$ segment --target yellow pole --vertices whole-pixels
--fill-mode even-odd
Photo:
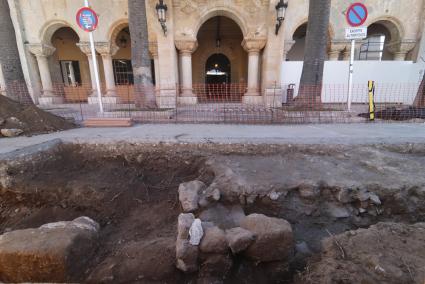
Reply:
[[[375,104],[374,100],[375,90],[375,82],[373,81],[368,81],[369,99],[369,111],[370,121],[374,121],[375,119]]]

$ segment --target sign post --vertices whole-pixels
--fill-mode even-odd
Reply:
[[[351,40],[351,50],[349,68],[348,96],[347,103],[347,108],[350,113],[351,110],[353,87],[354,60],[355,54],[355,43],[356,39],[363,39],[367,37],[367,27],[359,27],[366,22],[368,15],[368,11],[365,5],[361,3],[353,3],[347,10],[346,15],[346,19],[348,23],[352,28],[346,28],[346,39]]]
[[[91,9],[88,0],[85,0],[85,7],[80,9],[77,13],[76,19],[79,26],[85,31],[89,33],[90,46],[93,65],[94,77],[95,75],[96,88],[98,100],[100,112],[102,115],[104,111],[102,100],[100,84],[99,73],[97,60],[95,46],[94,42],[93,31],[97,29],[98,23],[98,19],[97,15],[94,10]]]

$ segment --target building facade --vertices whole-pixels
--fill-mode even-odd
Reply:
[[[167,33],[160,25],[155,7],[159,0],[147,0],[147,8],[150,50],[155,81],[157,101],[160,107],[173,107],[177,104],[186,105],[201,103],[201,93],[209,95],[208,85],[225,85],[236,86],[240,93],[240,102],[245,104],[262,105],[280,104],[273,96],[282,90],[282,63],[288,61],[302,61],[303,57],[308,14],[308,0],[289,0],[284,22],[276,35],[276,7],[278,0],[164,0],[167,6],[166,21]],[[89,46],[89,35],[78,27],[75,17],[77,12],[84,4],[84,0],[8,0],[14,25],[26,81],[35,102],[42,104],[50,104],[85,100],[89,103],[96,103],[94,69]],[[369,10],[367,39],[357,43],[356,60],[393,61],[420,61],[422,46],[421,42],[425,16],[425,0],[363,0]],[[94,34],[104,102],[116,103],[131,101],[128,85],[133,84],[131,62],[131,37],[128,26],[128,11],[127,0],[91,0],[91,6],[99,14],[100,24]],[[330,61],[349,60],[350,44],[344,37],[347,26],[344,13],[353,0],[332,0],[331,17],[329,32],[328,55]]]

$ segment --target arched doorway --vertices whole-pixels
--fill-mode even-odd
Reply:
[[[307,33],[308,23],[305,23],[301,25],[294,31],[292,38],[294,42],[293,46],[292,46],[287,55],[286,60],[287,61],[302,61],[304,60],[304,56],[306,44],[306,37]],[[332,33],[332,28],[333,27],[329,26],[328,35],[328,45],[330,44],[332,37],[333,31]]]
[[[383,20],[375,22],[368,27],[368,36],[364,43],[361,46],[359,54],[359,60],[373,60],[382,61],[393,60],[394,58],[393,54],[391,53],[389,49],[392,42],[396,42],[400,40],[400,35],[398,29],[392,22]]]
[[[197,35],[198,47],[192,56],[193,67],[192,72],[194,91],[197,95],[199,101],[226,100],[241,101],[243,95],[246,90],[246,86],[248,66],[248,56],[241,44],[243,40],[243,34],[238,24],[231,19],[224,16],[216,16],[206,21],[199,30]]]
[[[90,74],[87,57],[77,45],[80,40],[76,32],[71,27],[61,27],[52,34],[51,43],[55,50],[54,54],[49,59],[49,64],[50,72],[56,93],[63,93],[66,102],[86,101],[89,94],[89,88],[87,87],[90,83]]]
[[[224,54],[218,53],[210,56],[207,61],[205,67],[205,80],[207,91],[207,98],[212,99],[216,97],[221,98],[226,98],[230,95],[231,72],[231,64],[229,59]]]
[[[231,83],[231,63],[229,59],[223,54],[219,53],[210,56],[207,61],[205,66],[205,75],[206,79],[205,84],[227,84]]]

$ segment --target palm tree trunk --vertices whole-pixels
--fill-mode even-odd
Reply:
[[[321,94],[323,77],[324,63],[326,58],[329,33],[328,34],[329,26],[331,0],[309,0],[309,13],[304,60],[298,99],[303,104],[321,104]]]
[[[147,20],[145,0],[128,0],[129,18],[129,26],[132,44],[132,64],[133,68],[135,89],[136,105],[151,108],[156,108],[156,101],[151,70],[151,60],[149,54],[149,45]]]
[[[23,103],[28,103],[32,104],[33,102],[29,94],[23,73],[18,50],[15,32],[10,13],[9,5],[7,0],[0,0],[0,66],[4,79],[7,97]]]

